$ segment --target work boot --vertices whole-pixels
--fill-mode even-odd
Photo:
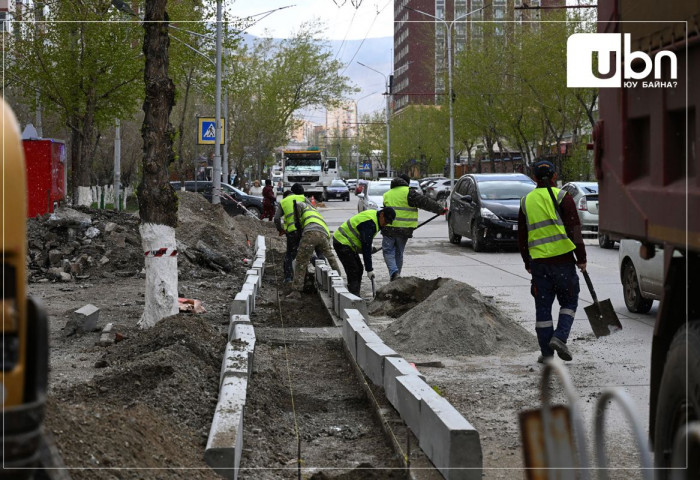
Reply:
[[[572,361],[572,356],[569,350],[566,345],[563,341],[556,337],[552,337],[549,343],[549,347],[556,351],[559,357],[563,360],[568,361]]]
[[[550,359],[554,357],[552,356],[539,355],[537,361],[537,363],[543,364],[547,359]]]
[[[292,283],[293,281],[293,279],[291,278],[285,278],[283,281],[283,283]]]
[[[390,281],[394,281],[400,278],[400,273],[397,271],[391,275]]]

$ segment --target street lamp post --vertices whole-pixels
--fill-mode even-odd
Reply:
[[[221,72],[222,50],[222,0],[217,0],[217,15],[216,38],[216,71],[215,124],[215,134],[213,176],[212,204],[220,204],[221,176],[221,156],[220,152],[221,118]]]
[[[454,128],[453,105],[452,68],[452,28],[455,23],[491,5],[489,4],[480,8],[464,14],[449,22],[428,13],[406,6],[404,8],[426,16],[442,23],[446,30],[447,38],[448,68],[448,85],[449,119],[449,154],[450,176],[450,187],[454,188]]]
[[[387,176],[391,177],[390,143],[390,99],[391,95],[390,86],[386,75],[381,72],[358,61],[357,63],[362,66],[367,68],[379,74],[384,78],[386,91],[385,95],[386,97],[386,115],[387,145],[386,149],[387,163],[386,161]]]

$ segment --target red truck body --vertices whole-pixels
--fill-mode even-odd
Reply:
[[[599,229],[613,238],[634,238],[641,241],[646,251],[663,248],[665,262],[664,293],[656,321],[652,346],[650,393],[650,434],[654,442],[656,467],[669,467],[673,436],[688,421],[700,419],[700,372],[692,372],[700,369],[700,341],[700,273],[700,157],[699,152],[700,116],[700,1],[657,2],[650,0],[598,0],[598,33],[630,34],[631,52],[643,52],[653,59],[661,51],[672,52],[677,59],[677,79],[671,78],[672,63],[661,63],[661,76],[662,87],[645,85],[641,79],[635,87],[623,84],[623,88],[599,88],[599,120],[594,130],[596,175],[599,183]],[[641,71],[639,64],[631,63],[635,71]],[[657,478],[666,478],[664,471],[659,471]],[[687,393],[679,396],[672,389]],[[685,377],[687,367],[691,376]]]
[[[54,212],[54,203],[59,203],[65,199],[66,189],[66,151],[64,142],[51,139],[27,139],[22,141],[26,162],[27,194],[28,195],[27,212],[27,218]]]

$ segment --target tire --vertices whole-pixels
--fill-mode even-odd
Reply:
[[[630,312],[637,313],[648,313],[652,306],[654,300],[643,298],[639,286],[639,284],[635,268],[631,261],[627,260],[623,264],[621,277],[623,289],[623,294],[626,307]]]
[[[598,241],[600,248],[607,249],[612,249],[614,245],[614,241],[610,239],[608,235],[599,233],[598,236]]]
[[[449,219],[447,220],[448,226],[448,235],[450,243],[459,245],[461,242],[461,238],[463,238],[459,235],[454,234],[453,227],[452,229],[452,224]]]
[[[484,240],[481,236],[476,222],[472,223],[471,235],[472,245],[474,252],[483,252],[486,246]]]
[[[250,213],[254,214],[257,218],[261,218],[262,212],[263,211],[256,206],[248,206],[250,207],[246,207]]]
[[[659,389],[655,421],[654,448],[655,466],[661,470],[656,470],[656,480],[672,478],[669,469],[671,462],[674,439],[679,427],[684,427],[685,423],[700,419],[700,321],[690,321],[679,330],[670,344]],[[684,473],[684,478],[700,478],[700,463],[697,456],[692,454],[692,448],[689,456],[688,471]]]

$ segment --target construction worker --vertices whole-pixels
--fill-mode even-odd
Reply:
[[[304,280],[306,273],[306,265],[316,252],[320,258],[325,258],[332,269],[338,271],[338,265],[330,248],[330,232],[326,223],[321,214],[311,205],[305,202],[297,202],[294,214],[302,232],[296,259],[297,265],[292,286],[293,290],[286,298],[299,298],[304,285]]]
[[[397,211],[390,207],[386,207],[381,210],[366,210],[355,215],[341,225],[335,232],[333,236],[333,246],[336,253],[345,270],[347,277],[348,290],[355,295],[360,296],[360,289],[362,277],[363,267],[359,254],[361,251],[364,262],[364,268],[369,279],[373,280],[375,276],[372,264],[372,242],[374,238],[381,229],[395,220]]]
[[[293,279],[293,262],[296,257],[301,236],[301,231],[297,229],[294,219],[294,211],[293,206],[295,201],[300,204],[306,202],[303,186],[295,183],[290,190],[285,192],[282,200],[278,205],[274,219],[274,223],[280,235],[286,234],[286,250],[284,262],[284,283],[291,283]]]
[[[409,189],[410,179],[405,173],[391,181],[391,189],[383,195],[383,203],[385,207],[393,207],[397,214],[396,218],[391,224],[382,228],[382,249],[385,262],[388,268],[391,282],[400,277],[403,263],[403,255],[408,239],[412,237],[413,230],[418,226],[418,209],[426,210],[439,215],[445,215],[449,209],[443,207],[435,201],[419,193],[414,189]]]
[[[533,165],[533,177],[538,187],[521,199],[518,223],[518,244],[527,271],[532,275],[531,292],[535,299],[536,315],[535,327],[541,352],[538,362],[542,363],[556,352],[562,360],[571,361],[572,356],[566,344],[570,333],[578,303],[579,281],[575,265],[583,272],[586,268],[586,252],[579,219],[573,198],[564,191],[553,187],[557,178],[554,166],[550,161],[539,161]],[[551,311],[555,296],[561,305],[555,330]]]

